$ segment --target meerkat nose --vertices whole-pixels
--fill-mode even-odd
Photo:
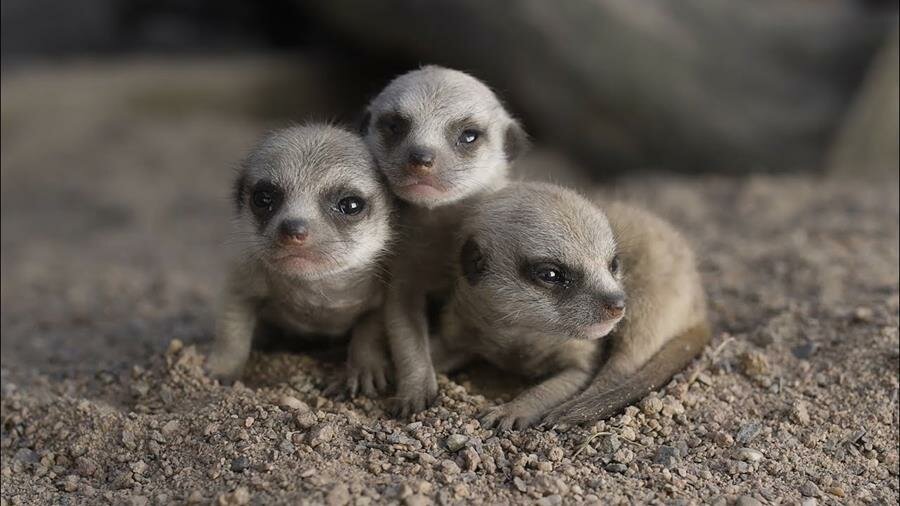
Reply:
[[[624,294],[611,294],[603,297],[602,302],[601,302],[605,311],[609,318],[616,318],[622,315],[625,309],[626,303]]]
[[[299,219],[285,219],[280,223],[278,231],[279,233],[279,241],[286,243],[295,243],[299,244],[304,242],[308,235],[308,229],[306,221]]]
[[[410,149],[408,160],[408,167],[413,168],[420,169],[432,167],[435,159],[435,152],[431,149],[423,147],[414,147]]]

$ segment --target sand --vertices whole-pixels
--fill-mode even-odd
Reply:
[[[254,113],[239,100],[257,85],[249,70],[272,65],[251,60],[207,63],[85,63],[4,73],[2,93],[2,478],[2,504],[286,504],[651,503],[776,504],[898,503],[898,486],[898,306],[898,186],[896,176],[878,180],[831,179],[812,174],[739,177],[640,174],[581,190],[598,198],[624,198],[654,210],[674,223],[696,246],[709,295],[715,338],[703,355],[668,386],[619,416],[588,426],[495,433],[480,427],[473,414],[490,404],[510,398],[522,384],[498,378],[484,367],[441,378],[438,405],[405,421],[389,417],[383,400],[329,398],[322,391],[341,373],[340,350],[329,353],[255,353],[243,382],[223,387],[203,374],[202,363],[210,341],[215,303],[228,253],[229,189],[232,168],[257,135],[284,120]],[[557,155],[538,152],[521,169],[559,180],[572,179]]]

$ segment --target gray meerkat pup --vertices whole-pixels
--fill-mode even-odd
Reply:
[[[360,135],[332,126],[318,123],[278,130],[264,137],[244,160],[233,189],[236,209],[235,238],[242,249],[228,276],[218,319],[214,344],[206,366],[213,376],[232,380],[240,374],[250,353],[252,338],[259,323],[269,324],[301,339],[338,339],[352,333],[349,353],[351,370],[367,389],[385,388],[388,380],[381,375],[388,362],[383,346],[377,346],[382,330],[380,306],[383,301],[382,260],[388,248],[392,232],[393,199]]]
[[[364,137],[392,191],[400,200],[398,226],[400,238],[389,268],[391,279],[385,302],[386,331],[396,373],[397,390],[393,405],[394,413],[403,416],[422,410],[432,402],[437,392],[436,378],[429,359],[427,297],[440,293],[447,288],[447,274],[454,260],[451,255],[454,233],[463,212],[473,197],[501,188],[506,182],[509,163],[522,151],[527,142],[524,132],[489,88],[479,80],[463,72],[435,66],[427,66],[397,77],[368,105],[362,127]]]
[[[671,226],[651,214],[623,204],[606,205],[605,212],[576,193],[547,183],[515,183],[480,201],[460,226],[455,289],[442,314],[442,328],[431,349],[436,370],[446,372],[477,356],[507,371],[544,378],[512,401],[489,409],[482,417],[483,423],[504,429],[527,427],[539,422],[581,423],[608,417],[663,384],[689,363],[708,341],[705,296],[690,246]]]

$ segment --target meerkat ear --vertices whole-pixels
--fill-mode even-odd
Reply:
[[[529,148],[529,143],[527,135],[518,122],[514,121],[507,126],[504,136],[504,152],[508,161],[513,161],[522,155]]]
[[[232,197],[237,211],[240,212],[243,208],[246,196],[246,189],[248,176],[245,170],[241,170],[234,182],[232,192]]]
[[[364,136],[368,134],[369,126],[372,116],[370,111],[366,110],[361,117],[358,122],[357,126],[357,130],[360,135]]]
[[[469,237],[463,245],[460,255],[460,260],[463,274],[471,285],[477,284],[480,280],[487,268],[487,260],[473,237]]]

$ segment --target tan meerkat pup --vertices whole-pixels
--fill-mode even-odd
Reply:
[[[507,404],[488,409],[481,422],[504,429],[527,427],[541,421],[579,423],[608,417],[664,383],[696,356],[708,340],[705,298],[690,246],[670,225],[646,212],[621,204],[608,205],[605,212],[574,192],[549,184],[514,183],[479,202],[461,225],[454,291],[442,315],[442,328],[432,347],[436,370],[448,371],[477,356],[503,369],[543,379]]]
[[[240,374],[250,352],[252,338],[259,323],[266,323],[304,340],[338,339],[351,333],[350,372],[368,391],[386,387],[387,379],[382,375],[388,361],[383,345],[377,347],[382,330],[380,307],[384,297],[380,263],[390,243],[393,200],[362,138],[355,134],[330,125],[313,124],[276,131],[263,138],[244,161],[235,184],[234,200],[236,205],[235,236],[242,249],[228,276],[212,350],[206,365],[212,374],[223,379],[234,379]]]
[[[422,410],[432,402],[437,392],[436,378],[429,357],[428,323],[426,298],[447,289],[448,272],[453,263],[452,249],[454,233],[463,212],[473,197],[501,188],[506,181],[509,162],[519,154],[527,142],[523,131],[488,87],[476,78],[459,71],[433,66],[427,66],[397,77],[368,105],[362,127],[366,141],[394,194],[403,201],[399,206],[398,244],[390,266],[391,280],[385,303],[385,326],[396,373],[397,389],[393,410],[402,416]]]

